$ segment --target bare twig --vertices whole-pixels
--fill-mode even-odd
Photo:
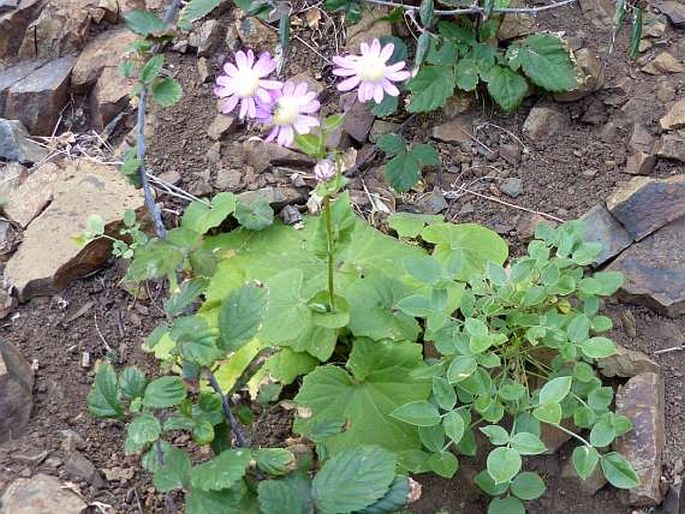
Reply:
[[[465,193],[473,195],[508,207],[527,212],[539,215],[560,223],[564,223],[563,219],[557,217],[547,213],[531,209],[513,204],[492,196],[482,194],[468,189],[462,186],[457,186],[457,189]],[[455,198],[458,191],[443,191],[446,198]]]
[[[496,8],[492,9],[491,13],[531,14],[535,14],[544,11],[561,7],[575,3],[578,0],[563,0],[548,5],[526,8]],[[475,5],[469,7],[444,10],[435,10],[434,13],[437,16],[450,16],[464,14],[484,14],[486,11],[484,7]],[[418,5],[410,5],[390,0],[362,0],[367,3],[392,7],[398,7],[407,10],[417,11],[421,7]]]
[[[137,119],[136,157],[140,164],[138,172],[139,178],[143,191],[146,205],[149,211],[154,223],[157,236],[161,239],[166,239],[166,231],[161,218],[161,213],[154,200],[145,169],[145,165],[144,161],[146,153],[145,134],[145,123],[147,92],[147,86],[141,83],[138,106]],[[181,0],[174,0],[165,13],[164,21],[167,25],[171,23],[177,11],[181,4]],[[158,52],[161,45],[155,45],[152,49],[152,53]]]
[[[248,448],[250,445],[238,421],[232,413],[230,400],[223,392],[213,372],[205,367],[205,373],[210,385],[215,392],[221,399],[224,413],[229,423],[230,428],[236,439],[236,447]]]
[[[654,352],[655,356],[656,354],[660,354],[669,353],[675,351],[680,351],[685,350],[685,344],[681,344],[679,345],[655,351]]]

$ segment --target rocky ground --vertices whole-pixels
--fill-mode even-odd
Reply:
[[[340,20],[302,2],[292,11],[293,40],[284,71],[316,87],[326,112],[346,111],[341,140],[350,158],[367,164],[349,185],[359,212],[380,226],[384,215],[397,209],[444,215],[453,222],[481,222],[505,236],[518,254],[536,226],[586,216],[592,238],[606,244],[600,265],[623,271],[627,279],[619,298],[606,306],[616,325],[612,336],[624,349],[619,357],[604,364],[603,372],[618,386],[617,408],[631,417],[637,429],[618,444],[642,474],[642,487],[629,495],[619,494],[597,479],[581,485],[569,472],[570,445],[558,434],[548,433],[548,445],[558,451],[531,464],[545,476],[550,489],[529,511],[622,514],[634,512],[678,513],[685,447],[684,371],[685,345],[685,3],[669,0],[648,7],[639,59],[630,62],[624,30],[610,55],[612,6],[602,0],[585,1],[535,17],[508,17],[499,29],[502,41],[536,30],[562,31],[588,79],[577,91],[555,98],[535,93],[516,114],[504,115],[481,98],[457,96],[439,113],[410,120],[403,134],[412,142],[431,140],[439,149],[444,163],[409,194],[398,196],[386,187],[373,144],[381,134],[397,129],[405,119],[375,120],[366,107],[334,92],[329,58],[344,48],[353,49],[362,39],[406,30],[381,19],[383,11],[370,11],[359,26],[344,28]],[[127,364],[153,370],[156,363],[139,350],[140,342],[162,317],[162,291],[152,288],[136,300],[120,287],[121,265],[107,268],[109,248],[100,243],[81,249],[71,239],[85,229],[88,215],[99,214],[115,234],[124,207],[142,211],[142,196],[119,176],[115,164],[129,144],[134,110],[127,95],[130,85],[116,73],[116,65],[133,38],[120,24],[122,14],[143,5],[141,0],[0,0],[0,197],[4,198],[0,223],[0,256],[5,286],[0,292],[0,488],[7,513],[30,497],[45,504],[28,512],[163,512],[165,507],[134,458],[123,455],[123,425],[91,419],[84,407],[95,360],[109,353]],[[273,50],[278,32],[227,8],[214,13],[189,33],[180,33],[167,54],[169,71],[184,85],[183,102],[168,110],[153,110],[148,126],[149,162],[168,225],[175,223],[183,201],[169,193],[176,187],[200,198],[224,190],[266,195],[276,207],[305,204],[311,181],[311,160],[252,138],[259,133],[217,113],[211,85],[223,59],[241,45]],[[480,463],[464,461],[454,481],[419,477],[425,491],[414,512],[481,513],[487,504],[472,484]],[[263,413],[253,432],[255,440],[277,440],[287,432],[289,418],[277,409]]]

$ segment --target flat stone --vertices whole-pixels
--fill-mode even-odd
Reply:
[[[182,181],[182,178],[179,172],[175,170],[170,170],[160,173],[158,176],[158,178],[173,185],[176,185]]]
[[[650,132],[640,123],[634,123],[630,139],[628,145],[630,150],[634,152],[640,152],[649,153],[652,151],[654,144],[654,138]]]
[[[88,507],[82,499],[53,476],[38,474],[29,479],[20,478],[13,481],[6,490],[2,498],[3,512],[7,514],[78,514]]]
[[[237,126],[237,120],[235,116],[218,113],[210,125],[207,129],[207,133],[212,140],[217,141],[221,139],[226,135],[234,132]]]
[[[7,202],[11,194],[22,185],[29,175],[28,170],[23,166],[17,162],[11,162],[0,166],[0,203],[4,206]]]
[[[617,255],[630,245],[632,244],[633,240],[631,236],[608,210],[603,204],[598,204],[585,213],[581,218],[586,224],[586,232],[584,238],[586,242],[598,242],[602,244],[602,251],[595,261],[595,265],[601,265]]]
[[[422,214],[431,215],[436,215],[446,210],[449,206],[443,194],[438,190],[434,190],[422,195],[417,202],[417,206]]]
[[[260,52],[266,50],[273,52],[278,42],[278,32],[270,29],[261,21],[256,17],[248,16],[240,9],[234,9],[233,14],[234,26],[227,31],[226,40],[227,47],[235,51],[240,46],[240,42],[246,47],[251,48],[256,52]]]
[[[654,167],[657,160],[656,156],[649,153],[638,151],[638,152],[628,157],[626,161],[625,172],[632,175],[646,175],[650,174]]]
[[[505,13],[498,29],[497,38],[498,41],[504,41],[529,35],[537,31],[537,25],[535,17],[529,14]],[[512,2],[511,7],[525,7],[521,2]]]
[[[609,270],[623,272],[625,281],[619,292],[619,298],[629,302],[642,304],[665,316],[676,317],[685,313],[685,216],[662,228],[628,249],[609,266]]]
[[[587,48],[582,48],[574,52],[577,66],[582,74],[582,79],[577,87],[571,91],[555,95],[556,100],[562,102],[573,102],[579,100],[600,89],[604,86],[605,81],[603,67],[593,51]]]
[[[12,120],[0,119],[0,158],[11,161],[16,161],[22,164],[25,164],[38,162],[47,157],[48,151],[29,139],[29,135],[24,126],[19,120]]]
[[[615,343],[617,352],[612,356],[600,359],[597,362],[601,374],[606,377],[611,378],[616,377],[629,378],[645,372],[660,373],[660,366],[645,354],[641,352],[629,349]]]
[[[308,90],[314,92],[318,95],[324,91],[325,87],[323,83],[313,78],[307,70],[292,77],[290,80],[296,84],[302,83],[306,83],[308,86]]]
[[[45,63],[45,60],[33,60],[31,61],[25,61],[4,70],[0,74],[0,117],[4,116],[4,110],[7,93],[13,85],[26,77],[35,70]]]
[[[213,53],[220,43],[223,36],[223,26],[219,21],[210,19],[202,23],[197,29],[192,31],[188,38],[188,45],[197,50],[198,57],[206,57]]]
[[[654,506],[661,503],[662,495],[660,485],[662,469],[662,452],[665,440],[664,391],[662,378],[659,374],[650,372],[637,375],[629,380],[624,386],[620,386],[616,395],[616,413],[627,416],[632,421],[633,429],[614,443],[614,449],[626,457],[640,477],[641,485],[627,492],[630,505],[638,507]]]
[[[548,225],[553,228],[557,226],[556,222],[548,219],[536,213],[527,213],[521,217],[517,224],[516,229],[517,235],[520,241],[526,243],[534,239],[535,232],[538,226],[543,225]]]
[[[675,96],[675,88],[673,84],[669,82],[660,82],[657,86],[656,93],[655,93],[658,100],[665,104],[666,104],[674,100]]]
[[[499,185],[499,190],[503,193],[510,197],[515,198],[521,195],[523,191],[523,184],[521,179],[519,178],[508,177],[502,181]]]
[[[685,6],[682,1],[668,0],[658,4],[657,6],[660,11],[667,16],[673,25],[677,28],[685,28]]]
[[[672,105],[668,112],[660,121],[661,127],[665,130],[671,130],[685,127],[685,99],[676,102]]]
[[[0,12],[1,12],[14,9],[18,6],[19,1],[17,0],[0,0]]]
[[[596,26],[600,28],[610,27],[612,23],[612,19],[615,7],[611,0],[580,0],[580,6],[585,17],[591,21]]]
[[[32,392],[34,384],[34,374],[28,363],[11,343],[0,340],[0,443],[20,438],[30,418],[33,402]]]
[[[16,8],[5,13],[0,14],[0,59],[10,57],[15,57],[23,40],[26,29],[43,5],[43,0],[20,0]]]
[[[576,472],[571,459],[568,459],[563,465],[561,472],[561,478],[565,481],[569,481],[577,483],[581,489],[592,495],[594,494],[607,484],[607,481],[602,472],[601,467],[598,463],[592,474],[585,480],[581,479]]]
[[[3,209],[6,215],[23,228],[27,227],[50,203],[54,196],[54,189],[59,183],[63,176],[62,169],[52,162],[48,162],[35,169],[25,181],[15,194],[10,195],[6,204]]]
[[[537,141],[546,139],[556,134],[563,127],[567,120],[563,114],[555,109],[544,107],[533,107],[525,121],[523,127],[524,130],[532,140]]]
[[[664,36],[666,28],[666,24],[667,20],[665,15],[658,15],[646,9],[643,16],[643,29],[642,31],[643,37],[660,38]]]
[[[659,75],[685,72],[685,66],[668,52],[664,51],[658,55],[651,61],[642,68],[642,71],[651,75]]]
[[[247,191],[237,195],[238,201],[248,204],[252,203],[256,201],[263,200],[270,204],[274,211],[279,211],[289,204],[304,204],[307,200],[307,195],[294,188],[286,187],[266,187],[253,191]]]
[[[81,53],[72,71],[71,80],[71,87],[78,93],[82,93],[96,83],[104,68],[117,66],[133,41],[138,37],[128,29],[117,29],[103,32],[90,41]]]
[[[265,143],[261,141],[254,140],[246,141],[243,145],[246,161],[255,168],[255,172],[260,173],[265,170],[270,166],[283,166],[312,167],[315,163],[314,159],[304,154],[280,146],[274,143]]]
[[[200,57],[197,61],[196,65],[198,76],[198,83],[203,84],[207,82],[210,76],[208,60],[204,57]]]
[[[75,479],[81,480],[97,487],[104,485],[104,481],[91,461],[86,458],[82,453],[77,450],[73,450],[65,464],[65,469],[68,475]]]
[[[685,175],[677,175],[666,179],[655,179],[644,177],[636,177],[620,188],[605,201],[609,211],[623,226],[636,242],[685,214]]]
[[[685,130],[680,130],[675,132],[663,134],[657,145],[656,152],[659,157],[667,159],[676,160],[681,162],[685,162]]]
[[[91,112],[94,125],[98,130],[102,130],[105,126],[127,107],[129,100],[128,92],[132,90],[134,83],[133,79],[128,79],[119,74],[117,68],[113,67],[105,67],[102,72],[90,97]]]
[[[21,120],[31,134],[47,136],[51,135],[58,121],[61,111],[68,101],[68,90],[70,73],[76,61],[75,57],[68,56],[50,62],[41,67],[11,87],[7,94],[5,112],[7,118]]]
[[[346,48],[347,52],[357,54],[360,50],[360,46],[362,42],[369,42],[376,38],[380,38],[392,35],[392,26],[388,18],[389,10],[382,7],[370,7],[363,5],[361,12],[361,19],[357,23],[347,28],[347,39]]]
[[[82,49],[87,42],[91,25],[94,20],[102,19],[104,12],[97,7],[98,0],[47,0],[37,19],[33,20],[25,34],[18,53],[21,58],[30,59],[41,57],[56,58]]]
[[[556,453],[564,444],[570,440],[572,436],[556,427],[542,422],[541,429],[540,438],[546,446],[547,450],[546,454],[550,455]],[[574,428],[568,419],[563,419],[561,425],[568,430],[573,430]]]
[[[344,109],[343,121],[341,129],[343,133],[348,134],[351,138],[360,143],[365,143],[370,130],[374,122],[375,117],[371,110],[370,103],[362,103],[358,101],[355,93],[354,99],[348,109]]]
[[[74,280],[85,276],[100,268],[111,255],[111,242],[100,238],[81,248],[74,243],[73,237],[85,232],[88,216],[95,214],[101,216],[105,223],[107,235],[117,236],[121,225],[121,214],[127,209],[143,211],[143,194],[127,182],[116,168],[89,161],[85,159],[66,163],[60,173],[60,180],[54,185],[52,201],[38,217],[32,221],[25,231],[23,240],[17,251],[10,259],[5,269],[5,279],[16,288],[20,301],[25,301],[35,296],[55,294]]]
[[[378,119],[374,121],[374,122],[370,130],[369,135],[369,141],[373,143],[377,143],[380,138],[386,134],[394,132],[400,126],[396,123],[390,122],[383,120]]]
[[[214,183],[215,188],[221,191],[235,191],[240,187],[243,177],[243,170],[232,168],[221,168],[217,169],[216,176]]]
[[[455,144],[466,150],[470,148],[473,141],[473,122],[470,116],[459,116],[439,125],[433,127],[432,134],[432,138],[443,142]]]

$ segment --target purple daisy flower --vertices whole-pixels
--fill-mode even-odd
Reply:
[[[268,52],[263,52],[255,63],[255,55],[249,48],[246,52],[238,51],[235,55],[235,64],[228,62],[223,67],[225,74],[217,77],[214,92],[218,97],[226,99],[221,106],[221,111],[226,114],[232,113],[240,101],[239,119],[243,119],[246,117],[255,118],[257,114],[257,102],[269,103],[271,99],[269,91],[278,89],[282,86],[282,82],[264,79],[276,69],[276,63]]]
[[[314,173],[315,177],[318,182],[323,182],[327,181],[331,179],[335,176],[336,170],[335,165],[331,159],[323,159],[325,160],[318,161],[314,168]]]
[[[288,80],[280,90],[271,91],[271,98],[268,104],[257,104],[257,120],[264,124],[273,125],[273,129],[266,138],[266,142],[275,140],[280,146],[290,146],[294,142],[295,134],[306,134],[320,124],[318,118],[309,115],[317,112],[320,108],[320,103],[316,98],[316,93],[309,91],[306,83],[296,84]]]
[[[382,102],[384,95],[399,96],[399,89],[392,83],[404,81],[410,77],[410,71],[404,70],[406,62],[402,61],[388,65],[387,63],[394,51],[394,43],[389,43],[382,47],[379,39],[373,39],[370,45],[364,42],[360,44],[361,55],[335,56],[332,61],[340,67],[333,69],[333,74],[343,77],[348,77],[340,82],[336,87],[341,91],[350,91],[359,85],[358,98],[361,103],[372,99],[377,103]]]

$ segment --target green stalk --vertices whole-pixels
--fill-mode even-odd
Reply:
[[[324,210],[323,214],[325,218],[327,237],[327,256],[328,278],[328,285],[329,307],[330,312],[335,312],[334,278],[333,274],[334,270],[334,242],[333,225],[330,207],[330,197],[326,195],[323,202]]]

